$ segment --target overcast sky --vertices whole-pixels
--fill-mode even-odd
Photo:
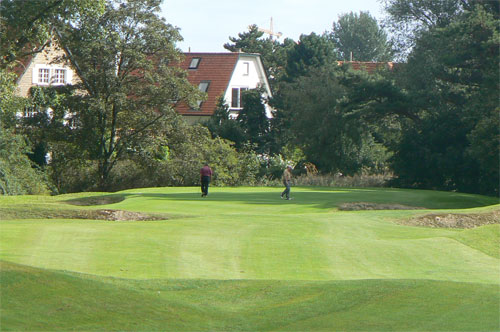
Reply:
[[[237,37],[238,33],[248,31],[248,25],[255,24],[263,28],[269,29],[271,16],[273,19],[274,31],[283,33],[283,38],[287,37],[298,41],[300,34],[309,34],[313,32],[321,34],[332,29],[332,23],[338,20],[339,15],[351,12],[367,11],[380,22],[383,17],[383,7],[379,0],[254,0],[250,1],[232,0],[164,0],[162,7],[162,16],[166,18],[167,22],[179,28],[184,41],[177,46],[187,53],[190,47],[192,52],[224,52],[223,44],[229,42],[229,36]]]

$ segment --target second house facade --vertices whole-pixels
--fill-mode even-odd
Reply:
[[[261,87],[263,88],[263,97],[268,98],[272,96],[266,74],[259,54],[233,52],[235,53],[185,53],[184,60],[178,65],[183,69],[187,71],[189,82],[197,87],[207,95],[207,99],[197,105],[189,105],[182,103],[176,106],[176,111],[185,117],[188,122],[193,123],[206,121],[215,111],[219,97],[223,96],[225,103],[229,108],[230,117],[235,118],[243,107],[241,100],[241,96],[244,91]],[[272,117],[271,108],[266,104],[266,114],[269,118]]]

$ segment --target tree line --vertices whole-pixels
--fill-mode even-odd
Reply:
[[[321,34],[302,35],[298,41],[286,40],[282,42],[265,37],[254,25],[224,45],[226,49],[261,53],[271,79],[274,96],[270,102],[276,110],[267,132],[262,132],[256,144],[268,154],[280,153],[290,160],[299,155],[303,161],[313,162],[321,172],[352,174],[363,172],[373,173],[389,171],[395,175],[392,185],[404,187],[449,190],[498,195],[499,181],[499,102],[498,57],[499,45],[498,2],[473,0],[465,1],[450,0],[439,1],[385,0],[385,9],[388,16],[383,27],[367,12],[343,14],[332,26],[332,30]],[[353,69],[348,63],[352,61],[395,62],[391,69],[370,73]],[[224,138],[224,125],[220,129]]]
[[[221,100],[214,114],[206,124],[188,125],[174,111],[175,103],[182,101],[195,105],[204,95],[187,82],[186,73],[169,64],[179,60],[182,55],[175,45],[182,38],[179,31],[159,16],[161,0],[33,0],[28,7],[18,0],[5,0],[0,3],[0,130],[0,191],[4,194],[93,190],[115,190],[141,186],[170,185],[191,185],[197,183],[199,163],[208,162],[215,167],[219,185],[251,184],[263,177],[275,178],[286,161],[296,164],[313,163],[321,173],[355,174],[393,172],[395,186],[448,190],[498,195],[499,171],[498,6],[496,2],[473,0],[386,0],[384,5],[388,17],[383,26],[367,12],[343,14],[324,34],[301,35],[298,41],[267,38],[253,25],[223,46],[228,50],[261,53],[274,97],[265,101],[258,90],[247,91],[242,97],[244,106],[237,119],[229,119],[226,105]],[[54,33],[67,52],[64,60],[71,62],[81,80],[70,86],[33,88],[28,99],[16,98],[12,68],[24,57],[41,50]],[[396,60],[396,65],[370,73],[352,69],[349,60],[384,62]],[[41,111],[34,117],[20,120],[16,115],[27,106]],[[273,106],[274,112],[272,120],[265,117],[264,101]]]

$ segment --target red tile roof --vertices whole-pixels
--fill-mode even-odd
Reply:
[[[194,110],[185,103],[181,103],[176,107],[176,111],[182,115],[203,115],[208,116],[212,115],[216,107],[217,101],[220,96],[224,94],[227,88],[239,57],[239,53],[185,53],[185,58],[178,66],[188,72],[188,81],[197,87],[203,81],[210,81],[207,93],[207,99],[201,105],[200,110]],[[196,69],[188,69],[193,57],[202,59]]]
[[[372,73],[379,69],[393,69],[394,63],[392,62],[371,62],[351,61],[353,62],[345,61],[339,61],[337,62],[339,66],[344,65],[349,65],[355,70],[363,70],[371,74]]]
[[[32,62],[33,56],[31,55],[27,56],[23,58],[18,60],[17,59],[14,65],[10,70],[16,75],[16,80],[18,81],[25,72],[30,64],[31,60]]]

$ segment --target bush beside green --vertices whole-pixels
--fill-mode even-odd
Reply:
[[[44,194],[49,193],[48,182],[45,175],[31,162],[26,154],[29,150],[23,137],[14,133],[13,131],[0,128],[0,195]]]

